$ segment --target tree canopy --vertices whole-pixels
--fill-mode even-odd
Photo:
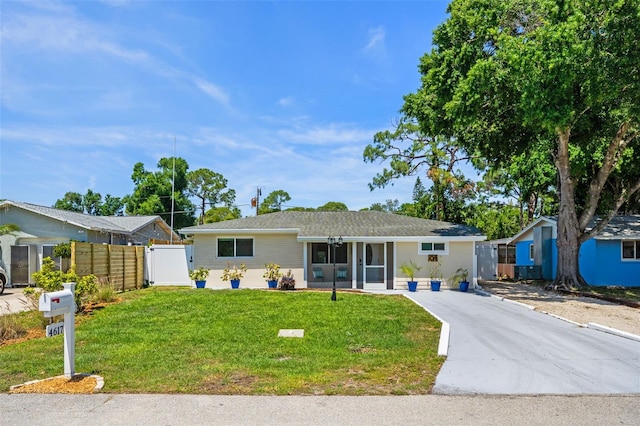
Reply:
[[[421,133],[455,139],[455,143],[469,152],[478,153],[491,164],[504,167],[516,156],[544,152],[553,160],[559,194],[558,215],[558,264],[556,285],[567,287],[584,285],[577,264],[580,244],[597,233],[622,206],[629,203],[640,188],[640,166],[638,161],[640,117],[640,27],[637,23],[640,13],[639,0],[453,0],[448,9],[450,17],[434,31],[434,48],[420,59],[421,87],[415,92],[406,96],[402,111],[406,116],[417,120]],[[598,214],[595,228],[589,228]]]
[[[263,200],[259,207],[259,214],[271,213],[272,212],[282,211],[283,204],[291,200],[290,195],[286,191],[282,190],[275,190],[268,194]]]
[[[187,173],[186,177],[187,181],[187,190],[188,194],[198,199],[201,213],[201,222],[204,223],[207,203],[213,208],[221,204],[231,210],[236,196],[234,189],[227,189],[227,180],[220,174],[208,169],[201,168]]]
[[[132,177],[135,186],[132,194],[125,196],[124,200],[126,204],[126,213],[132,215],[159,215],[169,224],[174,223],[174,230],[194,224],[194,207],[188,197],[187,190],[187,177],[188,163],[182,158],[175,158],[175,179],[174,175],[174,165],[173,158],[161,158],[157,164],[158,170],[154,172],[146,170],[143,163],[139,162],[134,165]],[[172,222],[171,218],[171,210],[175,213]],[[172,208],[172,200],[174,204]]]
[[[53,207],[59,209],[73,211],[98,216],[122,216],[124,208],[124,203],[122,199],[118,197],[114,197],[108,194],[103,199],[101,194],[88,189],[85,195],[75,192],[67,192],[62,199],[57,200]]]

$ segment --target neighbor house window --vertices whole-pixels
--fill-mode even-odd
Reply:
[[[516,264],[515,246],[504,244],[500,244],[498,247],[498,264]]]
[[[421,242],[419,246],[419,254],[448,254],[448,247],[447,243],[443,242]]]
[[[529,246],[529,258],[530,260],[534,260],[535,251],[534,246],[535,245],[531,244]]]
[[[640,260],[640,240],[633,240],[629,241],[622,241],[622,258],[626,260]]]
[[[333,263],[333,259],[331,258],[333,249],[326,243],[312,243],[311,248],[312,264],[328,264]],[[348,264],[348,255],[347,243],[335,248],[335,264]]]
[[[217,254],[219,258],[230,257],[253,257],[254,253],[253,242],[253,238],[217,238]]]

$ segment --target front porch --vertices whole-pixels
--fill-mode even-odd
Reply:
[[[355,289],[376,290],[393,289],[393,242],[368,243],[355,241],[353,242],[345,242],[341,245],[334,248],[326,242],[310,242],[305,245],[306,279],[308,288],[332,288],[334,280],[334,259],[335,261],[335,278],[336,288],[347,289]]]

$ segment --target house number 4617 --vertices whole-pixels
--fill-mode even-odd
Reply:
[[[46,327],[46,335],[47,337],[51,337],[59,335],[62,335],[64,330],[64,322],[61,322],[57,323],[51,324]]]

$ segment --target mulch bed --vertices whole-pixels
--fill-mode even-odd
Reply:
[[[8,392],[12,394],[23,393],[56,394],[91,394],[101,389],[104,383],[101,377],[90,375],[76,375],[70,378],[64,376],[60,376],[26,383],[21,385],[12,386]]]

